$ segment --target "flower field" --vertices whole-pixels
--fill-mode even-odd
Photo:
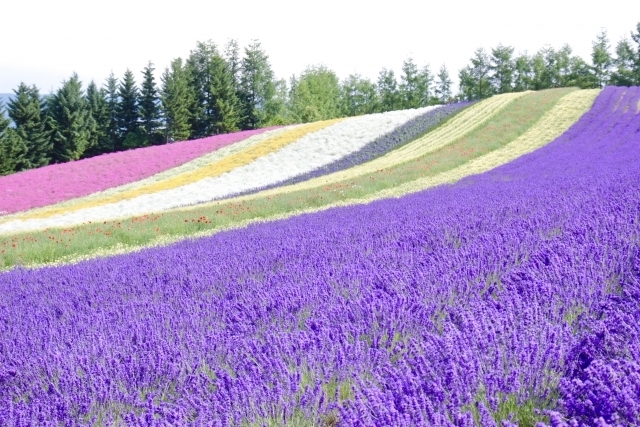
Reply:
[[[261,129],[205,138],[197,141],[181,142],[116,153],[64,164],[59,164],[18,173],[0,178],[0,216],[8,214],[48,205],[127,183],[139,180],[194,159],[204,154],[260,133],[266,129]]]
[[[270,130],[165,169],[122,187],[102,188],[88,197],[7,217],[0,225],[0,269],[0,323],[0,425],[389,426],[632,426],[640,424],[640,149],[640,88],[606,88],[601,91],[562,89],[497,96],[480,102]],[[101,202],[117,197],[119,213],[100,217]],[[125,246],[121,255],[93,257],[98,250]],[[74,263],[35,268],[18,267],[66,260]],[[155,189],[127,200],[127,193]],[[135,202],[145,209],[126,211]],[[168,208],[204,202],[187,208]]]

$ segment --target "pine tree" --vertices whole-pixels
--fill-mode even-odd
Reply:
[[[382,112],[398,110],[402,108],[402,100],[398,88],[396,79],[393,70],[388,70],[383,67],[379,74],[377,83],[381,109]]]
[[[9,116],[14,123],[16,136],[24,147],[24,154],[16,166],[17,171],[40,167],[49,164],[51,158],[53,145],[50,138],[50,134],[45,127],[45,120],[44,113],[38,89],[34,86],[27,86],[22,82],[16,91],[14,89],[15,98],[10,101],[8,107]]]
[[[178,58],[171,62],[170,68],[166,68],[162,76],[161,101],[166,124],[165,133],[165,140],[168,142],[179,141],[188,139],[191,134],[191,123],[190,125],[191,113],[188,106],[193,102],[193,96],[189,86],[189,77],[182,63],[182,58]]]
[[[0,101],[0,176],[9,174],[15,172],[18,166],[23,160],[26,148],[15,132],[15,130],[10,127],[10,121],[5,115],[4,105]]]
[[[210,89],[211,97],[209,101],[213,103],[208,108],[212,113],[214,127],[212,132],[216,134],[233,132],[239,130],[240,123],[239,102],[237,98],[233,80],[233,75],[226,61],[221,56],[217,55],[211,59],[210,68],[210,79],[211,85]]]
[[[189,79],[189,83],[193,96],[193,101],[190,107],[191,115],[191,138],[199,138],[214,134],[215,121],[213,108],[215,104],[211,90],[211,62],[214,57],[219,56],[217,47],[212,41],[206,42],[198,42],[196,49],[191,51],[189,57],[186,62],[186,68]]]
[[[86,101],[92,117],[96,124],[95,131],[92,133],[89,146],[82,157],[91,157],[112,151],[112,143],[108,135],[111,119],[105,89],[99,89],[93,81],[87,87]]]
[[[78,76],[74,73],[70,79],[63,82],[61,88],[47,100],[47,126],[50,131],[53,144],[53,160],[58,163],[80,159],[84,152],[90,146],[93,135],[96,131],[96,123],[91,114],[90,108],[85,98]]]
[[[608,84],[610,77],[612,64],[613,62],[610,52],[609,53],[610,46],[606,31],[602,30],[597,36],[595,41],[592,44],[592,52],[591,56],[592,60],[592,67],[597,87],[601,88]]]
[[[443,64],[440,69],[437,75],[435,90],[435,94],[437,98],[440,102],[444,104],[450,102],[452,95],[452,87],[453,83],[451,79],[448,71],[445,64]]]
[[[107,108],[109,116],[109,121],[104,152],[112,152],[121,147],[120,138],[118,127],[118,107],[119,103],[118,90],[118,82],[113,73],[111,72],[105,83],[104,89],[105,91],[107,103]]]
[[[127,69],[121,82],[118,87],[118,104],[116,112],[116,119],[118,126],[118,132],[119,134],[117,150],[136,148],[144,145],[144,136],[140,133],[139,114],[139,94],[136,85],[133,73]]]
[[[158,144],[163,143],[163,138],[159,130],[161,123],[161,117],[158,92],[155,81],[153,64],[150,61],[143,71],[143,79],[139,102],[139,108],[141,123],[140,127],[144,134],[146,141],[145,145]]]
[[[269,62],[268,57],[257,40],[254,40],[244,51],[245,55],[241,62],[240,92],[241,96],[242,112],[243,119],[242,128],[247,129],[255,129],[265,125],[273,118],[269,114],[272,110],[270,106],[275,95],[275,78]]]

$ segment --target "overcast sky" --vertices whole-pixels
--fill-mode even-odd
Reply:
[[[490,48],[500,43],[515,46],[516,50],[534,52],[547,43],[555,48],[569,42],[575,53],[588,60],[592,41],[601,29],[607,29],[613,48],[621,37],[628,35],[640,19],[640,0],[542,0],[530,1],[508,0],[387,0],[176,0],[6,0],[2,5],[0,72],[0,93],[11,92],[21,81],[38,86],[43,94],[57,89],[62,81],[76,71],[85,84],[92,80],[102,83],[111,70],[119,77],[130,67],[139,81],[141,70],[150,59],[156,65],[158,76],[174,57],[186,57],[198,41],[211,40],[222,46],[233,37],[243,46],[258,38],[268,55],[277,77],[287,79],[311,64],[323,64],[336,72],[341,79],[354,72],[375,79],[382,66],[398,71],[404,59],[410,56],[421,66],[428,63],[434,71],[445,62],[453,75],[466,64],[476,47]]]

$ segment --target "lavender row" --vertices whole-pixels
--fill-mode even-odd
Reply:
[[[555,425],[571,418],[574,425],[603,423],[639,424],[640,414],[628,411],[616,386],[600,401],[592,401],[606,385],[604,372],[616,378],[632,374],[621,390],[632,392],[639,336],[630,325],[614,341],[596,340],[603,328],[609,331],[618,323],[602,324],[603,302],[629,301],[626,326],[637,313],[637,295],[640,219],[640,120],[633,107],[640,101],[640,90],[606,88],[590,111],[561,138],[540,150],[488,173],[407,197],[311,214],[129,255],[40,270],[16,270],[0,275],[0,419],[11,425],[113,425],[208,425],[221,426],[281,424],[304,418],[320,422],[334,416],[340,425],[381,426],[485,426],[535,423],[537,414],[551,409]],[[609,351],[623,338],[627,344],[619,354]]]
[[[254,193],[282,186],[294,184],[325,175],[347,169],[374,159],[417,138],[443,121],[464,108],[474,103],[466,101],[444,105],[429,111],[411,120],[390,132],[382,135],[359,150],[318,169],[302,174],[274,184],[234,194],[231,196],[240,196]]]

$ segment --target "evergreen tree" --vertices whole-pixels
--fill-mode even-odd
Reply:
[[[153,74],[154,70],[152,62],[149,61],[148,65],[143,69],[143,80],[139,100],[139,112],[141,121],[140,126],[146,140],[145,145],[159,144],[163,142],[162,134],[159,131],[161,124],[161,117],[158,92]]]
[[[14,89],[15,98],[10,101],[8,107],[8,113],[15,126],[15,131],[16,137],[20,140],[19,145],[23,145],[25,154],[21,156],[16,166],[18,171],[44,166],[49,164],[51,158],[53,146],[50,138],[50,134],[45,127],[45,120],[43,108],[38,89],[34,86],[27,86],[22,82],[16,91]]]
[[[443,64],[438,72],[437,77],[435,88],[435,95],[440,103],[444,104],[450,102],[452,95],[452,87],[453,83],[451,79],[448,71],[445,64]]]
[[[597,87],[602,88],[609,82],[613,60],[609,51],[610,46],[606,31],[602,30],[597,36],[595,41],[592,44],[592,52],[591,56],[594,75]]]
[[[377,84],[380,103],[380,108],[382,112],[398,110],[402,108],[402,100],[400,92],[399,93],[397,82],[393,70],[388,70],[384,68],[379,73]]]
[[[112,150],[112,143],[108,135],[111,118],[105,89],[99,89],[93,81],[87,87],[86,101],[92,117],[95,122],[95,130],[91,136],[89,145],[86,151],[84,152],[83,157],[89,157],[109,152]]]
[[[355,116],[376,113],[379,109],[379,103],[376,85],[369,80],[357,74],[351,75],[341,84],[340,107],[342,115],[347,116]]]
[[[613,62],[615,69],[611,75],[610,84],[617,86],[633,86],[634,82],[634,77],[633,73],[635,54],[632,45],[628,39],[623,39],[618,42],[615,50],[616,56]]]
[[[117,150],[135,148],[143,146],[145,141],[144,136],[140,130],[139,117],[139,94],[136,85],[133,73],[127,69],[118,87],[118,103],[116,113],[116,120],[118,127],[118,141]]]
[[[265,125],[273,119],[269,112],[274,110],[270,106],[274,99],[275,93],[275,82],[274,75],[269,62],[268,57],[257,40],[254,40],[244,51],[245,54],[241,62],[240,92],[241,96],[243,122],[241,128],[248,129],[254,129]]]
[[[170,142],[179,141],[188,139],[191,134],[191,114],[189,107],[193,102],[193,96],[189,86],[189,77],[180,57],[171,62],[170,68],[166,68],[162,76],[161,99],[164,118],[165,116],[165,141]]]
[[[189,79],[190,88],[193,94],[193,102],[190,107],[191,115],[191,138],[201,138],[215,133],[215,119],[214,114],[215,102],[213,94],[211,92],[212,83],[211,78],[212,72],[211,70],[213,58],[219,56],[217,47],[212,41],[206,42],[198,42],[196,48],[190,52],[190,55],[186,62],[186,68]]]
[[[331,119],[339,116],[340,111],[339,105],[340,93],[339,81],[335,73],[321,65],[309,67],[302,73],[299,79],[293,81],[290,94],[290,105],[291,113],[295,121],[303,123]]]
[[[53,160],[59,163],[79,159],[91,144],[92,136],[96,130],[96,123],[91,114],[90,108],[84,96],[82,89],[82,84],[75,72],[70,79],[63,82],[61,88],[47,100],[47,126],[50,131],[53,144]]]
[[[23,162],[23,157],[26,151],[26,148],[15,132],[15,130],[10,127],[10,121],[5,115],[4,105],[0,101],[0,176],[9,174],[15,172],[19,164]]]
[[[109,115],[109,121],[104,149],[104,153],[116,151],[117,147],[121,147],[118,123],[118,108],[119,104],[118,87],[118,82],[113,73],[111,72],[105,83],[104,91],[106,95],[108,115]]]
[[[467,66],[461,70],[459,74],[460,82],[460,90],[463,98],[469,100],[474,100],[487,98],[493,95],[493,89],[491,83],[490,73],[491,69],[491,64],[489,56],[483,48],[479,48],[474,52],[474,56],[471,60],[471,65]]]
[[[228,41],[225,47],[225,59],[228,65],[232,78],[234,86],[237,92],[239,90],[241,67],[241,63],[239,55],[239,46],[237,40],[232,39]]]
[[[234,85],[232,72],[224,59],[221,56],[217,55],[211,59],[210,66],[210,90],[211,96],[209,101],[211,104],[208,108],[212,113],[213,133],[216,134],[233,132],[239,130],[240,123],[239,104]]]
[[[494,93],[508,93],[513,91],[513,82],[515,70],[515,64],[513,58],[514,48],[510,46],[504,46],[500,44],[495,48],[491,48],[491,62],[490,69],[492,73],[491,78]]]

